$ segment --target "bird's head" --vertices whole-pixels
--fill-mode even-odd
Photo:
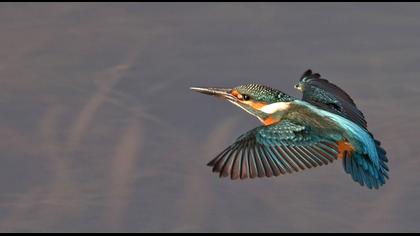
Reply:
[[[191,87],[192,90],[205,94],[222,98],[238,106],[262,121],[273,115],[273,114],[281,112],[287,109],[289,105],[289,103],[296,99],[280,91],[263,85],[253,84],[247,84],[228,89],[224,88],[213,88]]]

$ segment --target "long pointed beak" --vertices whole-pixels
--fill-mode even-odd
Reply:
[[[194,87],[190,87],[191,90],[208,95],[219,97],[229,100],[233,100],[232,101],[236,100],[236,97],[231,94],[231,89],[221,88],[212,88]]]

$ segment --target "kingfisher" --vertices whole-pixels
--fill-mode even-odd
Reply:
[[[295,87],[303,93],[302,99],[298,99],[279,90],[261,84],[250,84],[242,85],[232,88],[204,87],[190,87],[191,90],[223,99],[237,106],[258,119],[263,124],[238,137],[234,143],[226,148],[207,164],[221,177],[229,177],[233,180],[240,179],[270,177],[288,174],[326,165],[338,159],[342,160],[345,172],[351,176],[354,181],[371,189],[377,189],[384,185],[389,178],[386,153],[381,144],[367,129],[367,123],[363,114],[357,107],[354,101],[346,92],[336,85],[323,78],[317,73],[308,70],[303,73]]]

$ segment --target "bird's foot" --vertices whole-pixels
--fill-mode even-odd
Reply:
[[[338,144],[338,150],[339,152],[337,156],[338,159],[343,159],[347,157],[351,157],[354,150],[354,148],[349,142],[345,141],[339,141]]]

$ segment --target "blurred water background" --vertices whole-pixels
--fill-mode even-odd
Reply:
[[[14,3],[0,3],[0,159],[0,232],[233,232],[409,232],[420,231],[420,189],[418,144],[420,135],[420,3],[343,4],[273,3],[76,3]],[[391,180],[380,191],[370,191],[353,182],[344,172],[340,163],[278,178],[235,182],[217,178],[205,164],[241,134],[259,124],[257,120],[227,103],[191,92],[189,86],[209,86],[232,87],[243,83],[256,82],[278,88],[292,95],[299,96],[293,87],[301,74],[310,67],[349,92],[366,115],[369,128],[383,144],[390,158]]]

